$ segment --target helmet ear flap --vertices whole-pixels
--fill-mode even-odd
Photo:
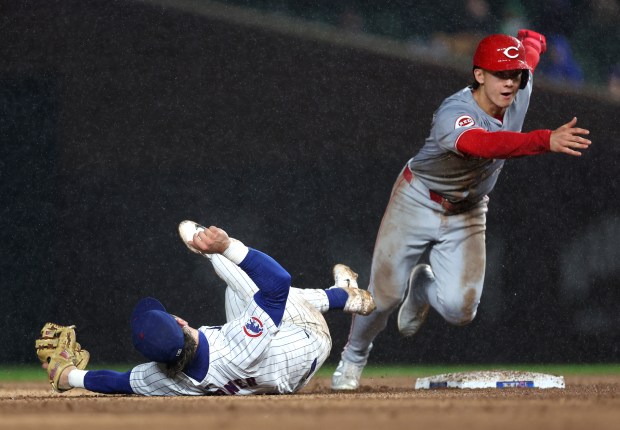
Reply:
[[[524,89],[526,86],[529,80],[530,75],[530,71],[526,69],[523,69],[521,75],[521,81],[519,87],[519,89]]]

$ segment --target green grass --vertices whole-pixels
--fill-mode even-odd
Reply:
[[[419,377],[447,373],[487,370],[509,370],[538,372],[559,375],[611,375],[620,374],[620,364],[493,364],[478,364],[474,365],[392,365],[388,366],[368,365],[364,371],[364,377]],[[0,365],[0,381],[21,381],[34,382],[47,380],[46,372],[36,365]],[[91,366],[90,370],[107,369],[121,371],[126,371],[132,368],[132,364],[109,365]],[[330,377],[336,365],[326,365],[319,370],[317,376]]]
[[[428,376],[447,373],[488,370],[507,370],[536,372],[560,375],[601,375],[620,374],[620,364],[477,364],[473,365],[421,365],[417,366],[407,365],[392,365],[388,366],[368,365],[363,372],[365,377],[409,376],[414,377]],[[330,376],[333,372],[336,366],[323,366],[317,374],[320,376]]]
[[[0,365],[0,382],[5,381],[25,381],[30,382],[43,381],[47,381],[47,374],[39,365]],[[89,370],[104,369],[114,370],[123,372],[131,369],[134,365],[128,364],[117,365],[89,366]]]
[[[47,376],[44,370],[37,366],[13,365],[4,365],[0,367],[0,381],[46,381]]]

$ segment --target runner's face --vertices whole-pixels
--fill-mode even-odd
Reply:
[[[485,111],[493,115],[504,112],[513,102],[521,82],[522,70],[512,70],[496,72],[486,71],[488,70],[476,69],[476,78],[481,85],[479,96],[479,102]]]

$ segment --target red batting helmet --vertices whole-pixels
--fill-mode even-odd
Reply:
[[[477,67],[492,71],[500,71],[521,69],[524,70],[531,70],[526,60],[526,51],[521,41],[514,37],[502,34],[496,34],[485,37],[479,44],[475,52],[473,59],[474,67]]]
[[[527,63],[525,47],[517,38],[503,34],[495,34],[486,37],[480,41],[473,57],[473,64],[474,68],[480,68],[491,71],[496,71],[515,70],[520,69],[526,71],[532,70]],[[520,87],[524,88],[530,75],[527,71],[522,74],[522,81]]]

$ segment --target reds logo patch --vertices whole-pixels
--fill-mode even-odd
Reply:
[[[253,316],[246,323],[243,328],[243,330],[247,336],[255,338],[261,336],[263,332],[263,324],[258,318]]]
[[[519,55],[519,51],[518,47],[511,46],[511,47],[506,48],[503,53],[505,56],[511,59],[517,58]]]
[[[455,123],[455,129],[460,128],[473,126],[475,123],[472,117],[467,115],[463,115],[459,117],[458,117]]]

